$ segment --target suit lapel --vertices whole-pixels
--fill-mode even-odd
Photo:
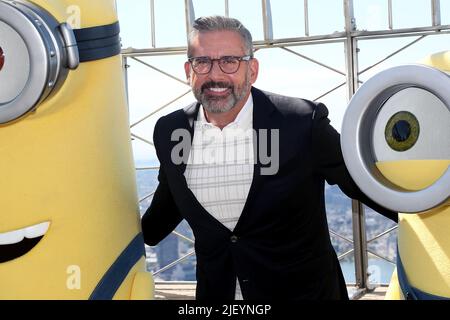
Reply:
[[[259,189],[264,182],[265,176],[261,174],[261,168],[262,166],[259,155],[259,145],[261,130],[266,129],[269,136],[271,131],[269,130],[279,128],[279,117],[275,117],[276,113],[276,108],[267,96],[261,91],[255,88],[252,88],[252,95],[254,104],[253,115],[253,129],[255,130],[257,139],[253,141],[254,157],[256,161],[254,165],[253,179],[250,188],[243,210],[234,230],[237,234],[245,225],[245,221],[250,217],[248,217],[251,205],[254,201]]]
[[[175,128],[189,131],[190,139],[189,146],[183,149],[183,154],[182,156],[183,160],[181,164],[175,165],[179,179],[182,185],[182,191],[189,199],[189,203],[193,206],[187,211],[191,214],[195,214],[197,223],[201,223],[206,227],[211,228],[217,232],[218,231],[228,235],[231,231],[227,228],[209,213],[198,201],[194,194],[189,188],[184,174],[192,145],[195,128],[195,122],[197,118],[200,107],[200,103],[193,103],[182,110],[182,116],[180,119],[180,123],[175,126]],[[172,143],[171,144],[171,150],[179,142]]]
[[[181,138],[178,134],[176,138],[182,139],[173,141],[170,135],[167,140],[169,141],[167,151],[168,159],[170,159],[170,163],[172,163],[180,174],[184,175],[192,144],[194,133],[194,126],[195,122],[199,109],[200,105],[198,103],[194,103],[179,111],[179,116],[174,118],[174,123],[171,124],[172,131],[168,132],[171,136],[177,129],[184,133]],[[176,162],[172,161],[172,154],[173,150],[180,150],[176,147],[182,142],[183,147],[180,152],[179,156],[181,157],[182,161],[178,161]],[[185,141],[186,137],[188,141]]]

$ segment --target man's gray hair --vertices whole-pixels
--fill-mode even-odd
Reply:
[[[253,49],[252,36],[248,29],[237,19],[223,16],[219,16],[209,16],[201,17],[195,20],[190,31],[188,39],[188,57],[192,57],[192,39],[200,33],[204,32],[223,31],[234,31],[238,33],[241,37],[245,46],[246,54],[253,57]]]

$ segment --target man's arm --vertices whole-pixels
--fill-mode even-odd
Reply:
[[[144,238],[144,242],[148,245],[152,246],[156,245],[173,231],[176,227],[183,219],[176,205],[169,187],[166,175],[161,162],[161,157],[158,156],[161,164],[158,176],[159,183],[150,206],[142,217],[142,229]],[[158,121],[155,126],[154,135],[153,139],[158,154],[158,147],[160,140],[159,136],[160,121]]]
[[[165,175],[161,167],[158,176],[159,183],[150,206],[142,217],[142,229],[144,238],[144,242],[148,245],[152,246],[156,245],[173,231],[182,220],[182,218],[174,201],[166,180]]]
[[[374,210],[392,220],[398,222],[398,213],[389,210],[377,204],[367,197],[358,187],[351,177],[346,167],[342,154],[340,142],[340,135],[330,124],[328,117],[328,110],[323,104],[319,103],[316,108],[313,117],[312,138],[315,168],[315,171],[322,175],[330,185],[337,184],[344,193],[350,198],[359,200]]]

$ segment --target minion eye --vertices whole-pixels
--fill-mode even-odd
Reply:
[[[450,79],[449,75],[437,69],[421,65],[403,65],[384,70],[368,80],[362,85],[352,98],[345,115],[341,135],[341,144],[345,162],[351,175],[362,191],[379,204],[397,212],[422,212],[441,205],[449,198],[450,170],[446,170],[433,184],[414,191],[407,189],[387,178],[379,168],[378,164],[405,160],[417,164],[425,160],[439,161],[450,157],[450,125]]]
[[[47,98],[58,90],[64,82],[69,70],[75,68],[79,61],[78,54],[74,33],[66,23],[61,24],[45,10],[26,1],[0,1],[0,83],[2,87],[0,91],[0,125],[17,119],[35,109]]]
[[[420,127],[419,123],[417,119],[412,113],[405,111],[400,111],[392,116],[388,121],[385,130],[385,138],[387,143],[389,147],[396,151],[402,152],[411,149],[416,143],[419,137],[420,133]]]

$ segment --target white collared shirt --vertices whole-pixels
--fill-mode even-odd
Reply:
[[[251,93],[248,99],[234,121],[221,129],[208,122],[205,117],[203,106],[201,106],[195,124],[193,141],[186,169],[184,174],[189,188],[203,207],[216,219],[233,232],[244,207],[253,178],[254,165],[253,142],[253,101]],[[238,281],[235,299],[242,299]]]

